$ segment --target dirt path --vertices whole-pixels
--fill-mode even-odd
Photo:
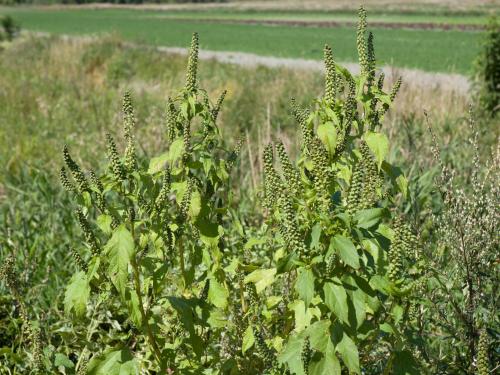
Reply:
[[[304,59],[272,57],[264,56],[241,52],[225,52],[205,50],[200,50],[200,59],[205,60],[209,60],[213,59],[220,62],[234,64],[246,67],[264,66],[274,68],[283,68],[305,70],[324,71],[324,67],[322,61]],[[382,67],[382,69],[388,79],[393,80],[401,76],[404,82],[410,83],[414,86],[424,87],[429,90],[436,89],[454,91],[461,94],[465,94],[470,88],[470,83],[467,77],[459,74],[433,73],[414,69],[398,68],[387,66]],[[170,47],[156,47],[157,50],[162,52],[187,55],[188,51],[186,48]],[[352,72],[359,73],[359,65],[355,63],[340,63]]]
[[[466,95],[471,87],[471,83],[467,77],[459,74],[455,74],[428,72],[416,69],[399,68],[391,66],[383,66],[381,69],[384,73],[388,82],[394,82],[397,78],[402,77],[404,86],[408,84],[415,88],[423,89],[427,92],[438,90],[451,92],[461,95]],[[308,59],[292,58],[284,58],[268,56],[263,56],[250,53],[240,52],[231,52],[204,50],[199,50],[199,58],[202,60],[215,60],[222,63],[233,64],[249,68],[260,66],[275,68],[282,68],[295,70],[324,71],[324,66],[322,61]],[[153,49],[160,52],[171,54],[188,55],[188,48],[159,46],[156,47],[133,43],[128,42],[124,44],[131,48],[136,48]],[[354,74],[359,73],[359,67],[358,63],[341,62],[339,63]],[[61,35],[61,38],[68,39],[91,40],[96,36],[79,36]],[[29,34],[47,38],[51,33],[39,32]]]

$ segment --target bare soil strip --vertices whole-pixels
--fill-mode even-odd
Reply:
[[[281,26],[310,27],[332,28],[339,27],[356,27],[357,23],[353,21],[327,21],[305,20],[267,19],[263,20],[255,19],[226,19],[204,18],[176,17],[168,17],[169,20],[209,23],[241,24],[258,25]],[[430,22],[426,23],[396,22],[370,21],[370,27],[375,28],[400,29],[435,30],[451,30],[474,31],[484,30],[487,27],[484,25],[468,24],[460,24],[434,23]]]
[[[265,56],[241,52],[227,52],[204,50],[200,50],[199,58],[203,60],[215,60],[220,62],[234,64],[251,68],[251,67],[264,66],[274,68],[282,68],[302,70],[324,71],[324,67],[323,62],[309,59],[284,58]],[[459,74],[433,73],[414,69],[398,68],[390,66],[385,66],[381,68],[389,81],[393,81],[401,76],[404,83],[411,83],[412,86],[424,87],[430,90],[436,89],[457,92],[455,93],[466,94],[470,88],[470,83],[467,77]],[[186,55],[188,54],[188,49],[176,47],[156,47],[157,51]],[[352,72],[359,73],[359,65],[356,63],[339,63]]]
[[[384,73],[388,82],[394,82],[397,78],[402,77],[404,87],[408,84],[415,88],[424,89],[428,92],[435,90],[444,91],[461,95],[466,95],[469,91],[471,87],[471,83],[467,77],[459,74],[455,74],[428,72],[416,69],[399,68],[391,66],[383,66],[380,70]],[[324,65],[322,61],[307,59],[264,56],[242,52],[229,52],[221,51],[199,50],[199,58],[202,60],[214,60],[223,63],[233,64],[247,68],[254,68],[260,66],[298,70],[304,70],[324,72]],[[131,48],[136,48],[151,49],[170,54],[188,55],[189,48],[159,46],[155,47],[141,44],[127,42],[125,45]],[[359,73],[359,66],[357,63],[342,62],[338,63],[343,66],[355,74]],[[75,40],[92,40],[95,36],[79,36],[61,35],[62,39]],[[29,34],[41,37],[46,37],[51,34],[42,32],[30,33]]]

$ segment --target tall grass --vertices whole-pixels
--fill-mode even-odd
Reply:
[[[132,89],[136,94],[139,139],[146,143],[139,146],[154,152],[165,148],[157,134],[164,121],[164,102],[174,89],[182,86],[185,57],[161,53],[150,49],[127,47],[118,37],[111,36],[103,39],[26,38],[17,41],[1,53],[0,73],[0,163],[3,172],[17,172],[23,163],[48,166],[58,164],[63,138],[70,146],[80,143],[83,157],[96,154],[94,147],[107,131],[117,127],[118,99],[125,89]],[[260,168],[260,160],[255,156],[263,154],[255,146],[270,137],[271,131],[284,139],[285,143],[294,138],[295,129],[289,109],[290,98],[297,97],[304,103],[321,94],[322,75],[315,72],[285,69],[246,68],[210,61],[202,65],[200,75],[211,96],[216,96],[227,86],[226,110],[221,115],[221,128],[227,137],[232,138],[246,132],[249,136],[251,152],[256,169]],[[448,132],[458,118],[463,117],[466,99],[464,94],[440,88],[412,87],[411,82],[404,82],[396,111],[387,120],[392,136],[401,138],[401,142],[417,143],[425,128],[422,124],[424,108],[433,119],[441,124],[443,132]],[[145,127],[144,123],[161,125]],[[387,87],[393,83],[388,78]]]

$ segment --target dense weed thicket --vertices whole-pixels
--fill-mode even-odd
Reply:
[[[478,82],[480,99],[480,103],[484,111],[493,117],[497,115],[500,109],[500,25],[496,17],[492,16],[488,23],[486,36],[484,42],[484,48],[476,63],[476,67]]]
[[[122,142],[116,142],[116,131],[105,135],[106,163],[91,171],[75,160],[80,147],[64,147],[60,177],[65,193],[35,171],[7,181],[8,187],[17,190],[17,198],[2,205],[1,270],[4,289],[0,314],[0,373],[119,374],[153,373],[171,374],[489,374],[499,362],[498,280],[499,156],[497,151],[482,169],[478,141],[480,131],[470,119],[472,165],[458,168],[444,154],[431,130],[435,168],[427,172],[407,173],[389,161],[392,145],[381,126],[393,104],[401,85],[399,79],[386,93],[383,74],[377,74],[373,34],[367,34],[366,15],[361,8],[357,42],[361,72],[356,77],[335,62],[332,49],[325,45],[325,93],[307,108],[292,101],[290,105],[300,136],[294,158],[278,138],[262,146],[263,178],[254,200],[260,207],[249,207],[234,181],[241,172],[242,137],[228,145],[217,123],[224,109],[225,90],[214,101],[200,85],[198,77],[198,35],[193,36],[184,88],[167,100],[162,131],[167,147],[152,156],[136,134],[137,116],[131,92],[124,93],[122,104]]]
[[[7,15],[8,16],[0,16],[0,27],[1,25],[0,34],[0,41],[4,40],[11,41],[19,34],[20,28],[16,21],[11,17]]]

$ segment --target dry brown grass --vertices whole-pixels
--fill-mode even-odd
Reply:
[[[114,135],[120,127],[120,96],[125,89],[132,89],[137,103],[139,120],[137,139],[141,139],[141,147],[154,153],[161,152],[166,148],[163,136],[163,109],[168,95],[183,84],[184,76],[185,56],[168,54],[149,48],[127,46],[112,37],[105,39],[67,39],[55,38],[43,41],[32,40],[20,41],[8,51],[4,51],[0,65],[0,116],[3,120],[0,132],[0,149],[10,151],[0,153],[0,158],[9,169],[20,161],[36,160],[45,163],[58,165],[60,150],[64,142],[81,151],[81,160],[91,160],[102,153],[104,145],[104,133],[111,131]],[[245,67],[222,63],[212,59],[201,62],[200,80],[211,96],[215,99],[225,87],[229,92],[220,118],[221,130],[231,144],[242,132],[247,135],[247,145],[243,154],[242,177],[249,186],[257,187],[261,173],[262,145],[279,137],[293,154],[296,147],[297,125],[289,111],[289,97],[296,97],[303,105],[322,94],[323,77],[321,72],[287,68]],[[408,80],[402,87],[394,108],[387,117],[384,125],[391,138],[401,145],[406,141],[406,135],[426,137],[424,122],[424,109],[428,111],[440,134],[448,131],[440,124],[459,124],[466,112],[468,97],[463,91],[455,91],[442,85],[417,85]],[[387,78],[387,90],[400,72],[395,71]]]

